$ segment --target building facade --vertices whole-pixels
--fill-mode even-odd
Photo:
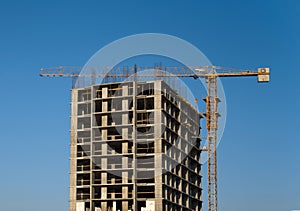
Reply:
[[[114,83],[101,84],[83,88],[72,89],[71,116],[70,192],[70,211],[117,211],[140,210],[144,211],[179,210],[202,210],[202,195],[200,153],[200,121],[202,117],[192,105],[163,81],[157,80],[155,81],[139,82],[133,81]]]

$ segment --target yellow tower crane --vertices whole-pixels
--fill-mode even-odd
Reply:
[[[137,68],[136,66],[132,68],[116,68],[110,69],[109,73],[97,73],[97,71],[93,71],[90,73],[81,73],[81,67],[66,67],[42,68],[40,72],[40,76],[45,77],[71,77],[74,79],[81,77],[85,77],[113,79],[127,78],[142,70],[157,70],[148,74],[143,73],[141,77],[153,77],[157,78],[168,77],[183,77],[204,78],[207,84],[207,95],[205,99],[206,105],[206,110],[205,117],[206,115],[207,138],[208,142],[206,151],[208,152],[208,211],[217,211],[218,207],[217,194],[217,142],[218,120],[219,115],[218,110],[218,104],[220,100],[217,95],[217,81],[218,77],[245,77],[254,76],[258,78],[258,82],[269,82],[270,76],[270,68],[259,68],[256,70],[243,70],[231,68],[227,68],[216,66],[196,66],[174,67],[166,67],[165,70],[172,74],[165,74],[160,67],[150,68]],[[137,74],[136,77],[140,77]]]

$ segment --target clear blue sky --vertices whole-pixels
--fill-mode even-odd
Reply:
[[[39,78],[39,68],[63,65],[82,65],[100,48],[112,41],[128,35],[147,32],[164,33],[177,36],[190,42],[202,50],[215,65],[245,68],[249,67],[270,66],[272,71],[271,82],[267,84],[257,84],[255,78],[223,80],[228,106],[228,119],[225,132],[219,148],[219,208],[223,211],[280,211],[300,209],[300,156],[299,113],[300,99],[299,95],[300,63],[300,0],[228,1],[158,1],[154,0],[150,1],[101,1],[97,0],[79,1],[43,1],[0,1],[0,87],[2,91],[0,109],[1,152],[0,157],[0,211],[23,211],[68,211],[69,132],[70,98],[71,79],[59,79]]]

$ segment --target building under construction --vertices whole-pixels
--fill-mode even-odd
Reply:
[[[136,75],[142,69],[135,67],[130,69],[126,68],[104,69],[104,72],[86,71],[79,67],[62,67],[42,68],[39,76],[48,77],[73,77],[72,99],[71,132],[70,211],[141,210],[202,210],[201,190],[200,157],[201,151],[207,151],[208,165],[208,211],[217,211],[218,204],[217,189],[217,135],[219,114],[218,109],[219,98],[217,90],[218,78],[239,77],[257,77],[259,83],[270,82],[270,68],[259,68],[255,70],[244,70],[212,66],[166,67],[164,72],[161,67],[149,68],[144,68],[142,75]],[[205,79],[207,91],[206,101],[206,113],[207,145],[200,150],[200,120],[202,116],[197,111],[196,106],[192,106],[190,96],[181,93],[182,87],[177,84],[169,86],[168,80],[175,77],[184,78]],[[152,82],[137,82],[137,78],[150,78],[154,78]],[[87,86],[79,86],[77,82],[80,77],[82,82],[92,84]],[[134,80],[125,82],[116,82],[120,79],[130,79],[133,74]],[[106,82],[96,85],[96,80],[101,78]],[[115,82],[108,83],[106,79],[111,79]]]
[[[70,174],[70,211],[115,211],[140,210],[144,211],[177,210],[202,210],[202,196],[200,151],[200,120],[202,116],[193,105],[161,79],[152,81],[132,81],[97,84],[82,88],[72,88],[71,141]]]

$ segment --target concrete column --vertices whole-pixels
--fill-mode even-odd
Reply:
[[[108,120],[107,122],[108,118],[105,114],[105,116],[102,116],[101,122],[102,120],[101,124],[102,122],[102,126],[107,126],[108,122]]]
[[[101,184],[107,184],[107,173],[106,172],[102,172],[101,175]]]
[[[102,211],[107,211],[107,202],[101,202],[101,207]]]
[[[128,187],[126,186],[124,187],[122,187],[122,198],[128,198]]]
[[[128,96],[128,86],[122,86],[122,95],[124,96]]]
[[[105,129],[103,129],[101,135],[102,133],[102,140],[107,140],[107,130]]]
[[[124,111],[128,110],[128,100],[127,99],[123,99],[122,102],[122,110]]]
[[[128,114],[122,114],[122,123],[123,125],[128,124],[129,124],[128,118]]]
[[[103,143],[102,146],[102,153],[100,154],[104,155],[107,155],[107,143]]]
[[[108,102],[107,101],[103,101],[102,104],[102,112],[107,112],[108,110]]]
[[[122,201],[122,211],[128,211],[128,201]]]
[[[102,98],[107,98],[108,96],[108,88],[107,87],[103,87],[102,90]]]
[[[122,128],[122,139],[128,139],[128,128]]]
[[[128,143],[127,142],[123,142],[122,145],[122,154],[128,153]]]
[[[122,168],[128,168],[128,157],[122,157]]]
[[[163,209],[162,198],[162,149],[162,142],[161,137],[162,131],[161,120],[162,122],[161,99],[161,81],[155,81],[154,84],[154,110],[155,108],[154,115],[154,121],[155,123],[154,130],[155,144],[154,142],[155,154],[154,158],[155,162],[155,174],[154,172],[155,178],[155,210],[161,210]]]
[[[101,168],[103,169],[107,169],[107,158],[101,158]]]
[[[76,165],[77,145],[77,108],[78,94],[78,90],[72,89],[71,96],[72,94],[71,111],[71,126],[70,155],[70,207],[70,211],[76,211]]]
[[[128,172],[122,172],[122,183],[128,183]]]

